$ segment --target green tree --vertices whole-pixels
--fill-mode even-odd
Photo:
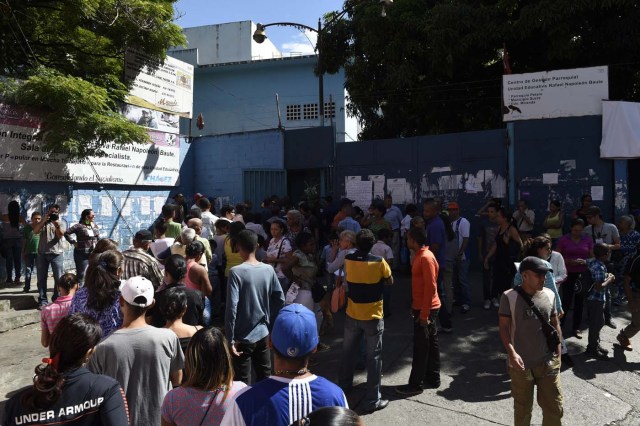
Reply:
[[[624,0],[596,0],[576,2],[571,0],[452,0],[447,2],[430,0],[396,0],[385,17],[380,17],[380,5],[358,0],[345,0],[348,16],[335,23],[323,39],[323,68],[332,73],[344,66],[349,100],[349,112],[356,116],[363,127],[360,137],[364,139],[388,138],[494,128],[501,127],[501,80],[503,71],[502,48],[506,43],[514,73],[610,64],[610,87],[611,99],[637,100],[640,96],[638,89],[639,36],[640,3]]]
[[[145,130],[120,115],[119,110],[128,92],[130,82],[124,82],[124,55],[129,48],[145,52],[149,59],[145,64],[153,69],[162,63],[168,47],[182,44],[186,41],[180,27],[173,23],[175,0],[0,0],[0,73],[5,77],[0,83],[0,95],[8,102],[36,110],[43,120],[41,130],[46,142],[46,148],[76,158],[102,154],[102,148],[108,143],[141,143],[149,140]]]

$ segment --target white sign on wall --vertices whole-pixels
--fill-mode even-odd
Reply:
[[[104,150],[107,156],[67,161],[66,156],[61,154],[53,154],[43,149],[43,141],[36,135],[37,129],[34,121],[25,119],[13,110],[10,114],[0,114],[0,179],[22,181],[42,181],[136,185],[173,186],[178,185],[180,160],[179,136],[159,132],[149,133],[154,143],[121,145],[110,143]]]
[[[608,85],[608,66],[563,70],[523,74],[503,75],[503,121],[510,121],[594,115],[602,115],[602,101],[608,99],[609,94]]]
[[[151,109],[176,114],[188,118],[192,117],[194,66],[167,56],[163,64],[156,70],[151,73],[147,67],[141,67],[145,60],[145,55],[141,52],[128,50],[125,58],[126,66],[125,74],[127,79],[133,80],[132,86],[128,96],[126,102],[147,109]]]

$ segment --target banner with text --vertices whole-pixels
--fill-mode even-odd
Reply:
[[[602,101],[607,100],[609,95],[608,80],[608,66],[563,70],[523,74],[503,75],[503,121],[510,121],[594,115],[602,115]]]
[[[176,114],[188,118],[192,118],[193,98],[193,86],[194,66],[171,57],[167,56],[163,64],[156,71],[149,71],[147,67],[142,67],[142,71],[138,73],[146,56],[141,52],[128,50],[125,59],[126,65],[125,76],[133,82],[126,102],[147,109],[151,109]]]
[[[45,181],[134,185],[173,186],[178,185],[180,161],[179,136],[171,134],[149,131],[153,143],[120,145],[112,143],[104,150],[107,156],[67,161],[66,156],[61,154],[54,154],[43,149],[43,142],[37,134],[37,120],[21,114],[19,110],[6,108],[0,104],[0,161],[0,180],[29,181]]]
[[[169,113],[147,109],[132,105],[125,104],[123,111],[123,115],[130,121],[144,127],[162,132],[175,134],[179,134],[179,116],[176,114]]]

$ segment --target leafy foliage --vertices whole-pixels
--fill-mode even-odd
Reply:
[[[75,158],[101,154],[101,149],[107,142],[128,143],[149,141],[146,132],[119,115],[119,108],[128,91],[127,82],[123,81],[125,51],[131,48],[144,51],[149,57],[146,66],[156,67],[163,61],[168,47],[183,44],[185,40],[180,28],[173,23],[173,0],[1,0],[0,5],[0,73],[9,78],[0,83],[0,95],[10,102],[27,107],[39,107],[44,118],[41,131],[45,136],[47,149],[68,154]]]
[[[453,0],[445,2],[432,0],[396,0],[383,19],[380,15],[380,6],[374,2],[346,0],[347,18],[335,22],[324,37],[323,68],[329,72],[336,72],[341,66],[345,68],[346,86],[350,96],[349,111],[357,117],[363,127],[361,138],[370,139],[496,128],[501,126],[501,103],[502,47],[507,44],[514,73],[610,64],[610,91],[612,99],[636,100],[640,98],[638,66],[640,59],[640,3],[628,0],[537,0]]]

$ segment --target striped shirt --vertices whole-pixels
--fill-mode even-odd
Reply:
[[[587,300],[605,302],[607,298],[607,289],[606,287],[599,290],[596,288],[595,283],[600,282],[600,283],[604,282],[607,278],[607,271],[606,267],[603,262],[599,260],[594,258],[587,261],[588,272],[590,272],[593,280],[594,284],[591,289],[582,289],[589,291],[587,298]]]
[[[148,254],[144,250],[133,247],[123,252],[124,264],[122,279],[123,281],[135,276],[143,276],[151,281],[155,289],[159,288],[160,284],[162,283],[163,275],[155,258]]]
[[[391,269],[385,260],[380,257],[359,251],[346,255],[344,268],[348,286],[348,296],[347,315],[354,319],[363,321],[383,318],[383,292],[384,280],[391,276]]]
[[[347,400],[342,390],[335,384],[322,377],[312,375],[301,379],[289,379],[277,376],[272,376],[250,387],[244,388],[238,392],[232,406],[228,409],[221,423],[224,426],[287,426],[306,416],[311,412],[323,407],[338,406],[348,408]]]
[[[41,313],[41,323],[42,329],[47,329],[52,334],[60,320],[67,315],[70,308],[73,297],[73,295],[59,296],[56,301],[42,308]]]

